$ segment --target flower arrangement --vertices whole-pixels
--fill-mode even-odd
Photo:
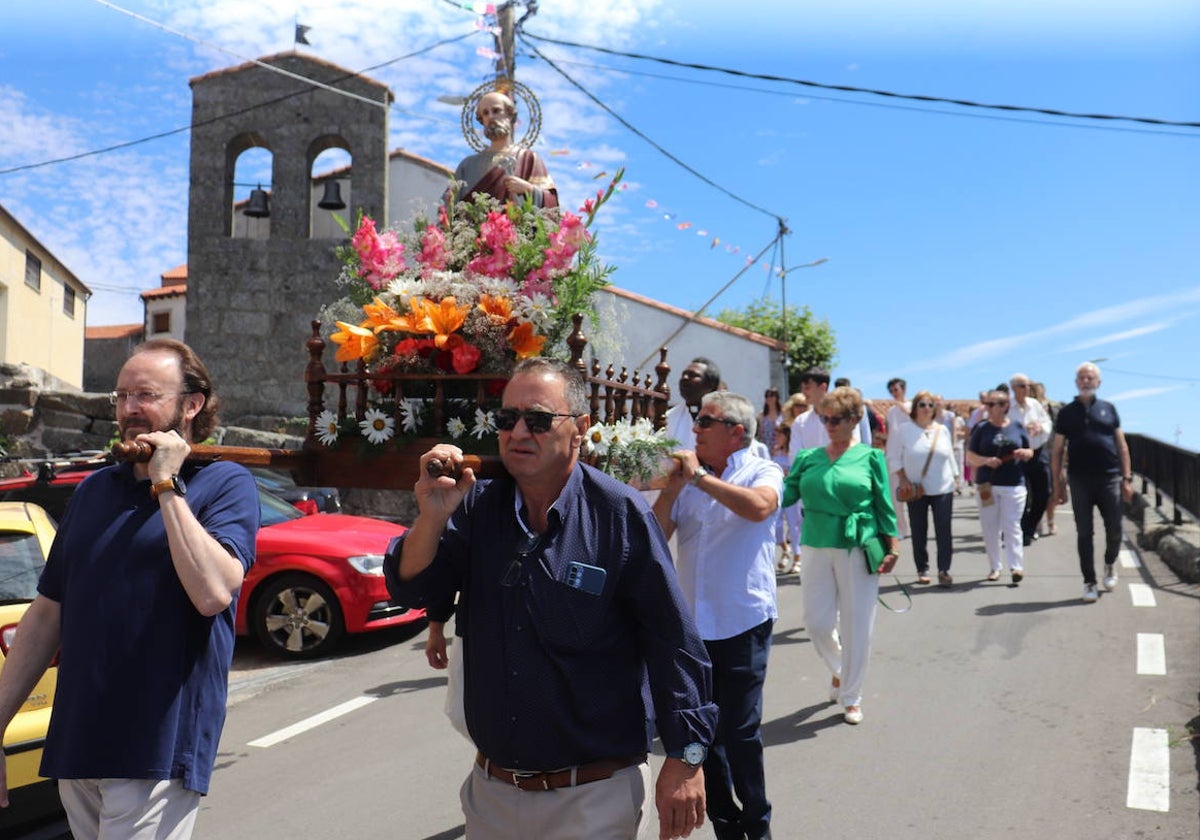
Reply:
[[[344,436],[358,434],[372,443],[384,443],[400,432],[414,435],[431,434],[480,440],[496,433],[492,413],[482,407],[475,382],[440,384],[448,399],[438,410],[443,428],[434,428],[431,380],[464,377],[488,380],[486,394],[497,397],[515,361],[537,355],[569,357],[566,341],[574,313],[594,314],[593,294],[607,284],[612,268],[599,262],[591,226],[600,208],[611,198],[623,175],[623,169],[580,208],[578,214],[534,207],[531,201],[500,203],[486,194],[440,206],[435,223],[420,218],[408,234],[378,229],[372,218],[361,216],[348,244],[337,248],[343,266],[339,281],[346,289],[345,298],[325,308],[321,320],[335,321],[336,362],[361,364],[370,384],[369,409],[362,420],[340,420],[329,410],[318,416],[317,439],[328,447]]]
[[[664,463],[679,444],[677,440],[667,437],[664,431],[656,431],[648,419],[640,418],[632,422],[623,420],[610,424],[599,424],[589,428],[586,435],[584,445],[588,459],[593,465],[623,482],[637,481],[644,485],[669,470]]]

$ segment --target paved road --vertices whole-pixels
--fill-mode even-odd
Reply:
[[[1059,535],[1036,542],[1027,552],[1027,577],[1019,587],[983,580],[987,570],[971,497],[959,499],[955,519],[955,588],[914,587],[911,558],[902,559],[901,576],[912,594],[913,609],[902,615],[880,610],[861,726],[849,727],[826,699],[827,678],[802,625],[799,579],[780,579],[780,609],[765,697],[764,731],[775,838],[909,838],[924,840],[1154,837],[1158,840],[1196,840],[1198,832],[1197,749],[1186,728],[1200,710],[1200,587],[1180,584],[1153,555],[1122,571],[1119,588],[1093,605],[1083,605],[1069,512],[1059,516]],[[456,793],[473,757],[473,748],[450,729],[441,712],[445,676],[424,664],[423,633],[358,639],[341,658],[315,664],[277,666],[247,645],[240,647],[231,708],[211,795],[204,800],[197,838],[386,837],[448,840],[464,836]],[[284,738],[273,733],[332,711],[341,715]],[[1161,739],[1169,776],[1156,775],[1156,745]],[[890,580],[884,598],[895,607],[905,602]],[[707,825],[692,837],[713,838]]]

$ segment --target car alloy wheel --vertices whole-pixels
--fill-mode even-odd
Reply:
[[[289,658],[312,658],[325,655],[334,649],[344,633],[344,622],[341,607],[331,589],[319,579],[305,574],[294,573],[282,575],[261,584],[261,594],[255,599],[251,619],[254,633],[267,648]]]

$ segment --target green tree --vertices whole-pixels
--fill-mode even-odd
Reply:
[[[787,342],[788,393],[799,391],[799,374],[808,367],[831,367],[836,354],[836,337],[828,321],[814,317],[809,307],[788,305],[786,323],[784,318],[781,303],[766,297],[748,304],[744,309],[725,309],[715,316],[716,320]]]

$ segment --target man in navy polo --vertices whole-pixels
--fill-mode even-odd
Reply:
[[[121,370],[112,397],[121,440],[147,443],[155,449],[149,462],[116,464],[96,471],[80,484],[57,533],[34,599],[22,620],[0,677],[0,731],[6,728],[58,650],[59,659],[57,688],[40,773],[55,780],[75,839],[184,840],[191,836],[201,797],[207,792],[225,716],[228,671],[232,660],[237,595],[254,556],[260,509],[254,481],[245,467],[225,461],[202,465],[185,461],[192,441],[206,439],[216,425],[218,402],[207,370],[188,345],[169,339],[155,339],[139,345]],[[0,761],[0,805],[8,805],[4,766]]]
[[[1083,602],[1092,603],[1098,600],[1093,540],[1093,507],[1099,509],[1106,533],[1103,586],[1111,592],[1117,584],[1115,565],[1121,542],[1121,503],[1131,501],[1133,493],[1130,455],[1115,406],[1095,396],[1101,381],[1100,371],[1095,364],[1088,362],[1079,366],[1076,373],[1078,395],[1074,401],[1061,409],[1056,420],[1052,459],[1052,471],[1055,498],[1063,502],[1068,483],[1077,531],[1077,544],[1084,585]],[[1064,451],[1067,458],[1066,469],[1063,465]]]

